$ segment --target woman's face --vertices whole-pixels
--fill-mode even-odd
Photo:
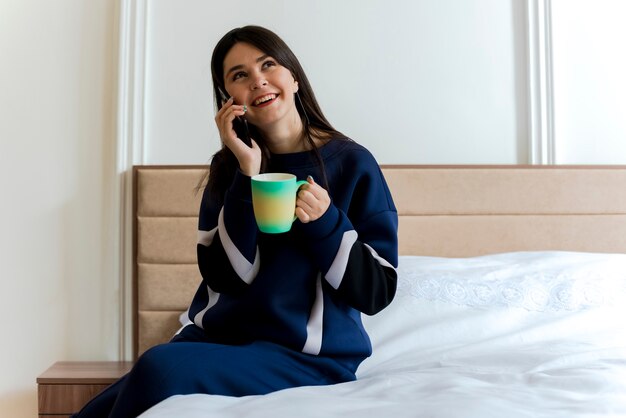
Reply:
[[[225,57],[223,65],[224,69],[224,82],[227,93],[233,97],[235,104],[247,105],[246,119],[261,129],[268,128],[279,123],[294,121],[293,117],[299,119],[294,99],[294,94],[298,89],[298,84],[288,69],[282,66],[272,57],[247,43],[239,42],[232,47]]]

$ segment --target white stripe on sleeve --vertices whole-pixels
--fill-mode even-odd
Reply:
[[[396,270],[390,263],[379,255],[372,247],[365,243],[364,242],[364,246],[369,250],[372,255],[379,263],[381,266],[386,267]]]
[[[321,273],[317,276],[316,287],[316,292],[315,301],[314,301],[306,328],[307,334],[307,338],[302,351],[307,354],[318,355],[321,350],[323,333],[323,316],[324,306]]]
[[[208,301],[207,306],[195,315],[193,321],[198,327],[203,328],[202,322],[204,314],[217,303],[220,295],[219,293],[215,292],[207,285],[206,287],[208,295]]]
[[[256,247],[254,262],[250,263],[235,245],[229,236],[225,227],[222,207],[218,219],[219,236],[224,249],[233,268],[239,277],[247,284],[251,284],[258,273],[260,265],[260,260],[258,247]]]
[[[341,243],[334,260],[325,276],[326,279],[334,289],[338,289],[345,273],[351,249],[358,236],[357,232],[355,230],[352,230],[344,232]]]
[[[198,239],[197,243],[207,247],[210,246],[218,229],[217,227],[216,227],[209,231],[199,230],[198,231]]]

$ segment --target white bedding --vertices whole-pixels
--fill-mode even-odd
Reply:
[[[626,255],[556,252],[520,252],[461,259],[422,257],[400,257],[398,293],[393,303],[377,316],[362,318],[374,345],[374,354],[360,366],[357,381],[333,386],[292,388],[267,395],[238,398],[200,394],[171,397],[142,414],[141,418],[182,417],[299,417],[464,417],[468,418],[505,417],[626,417],[626,283]]]

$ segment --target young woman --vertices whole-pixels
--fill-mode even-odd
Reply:
[[[218,111],[215,118],[224,147],[214,155],[200,210],[197,252],[202,281],[188,311],[190,322],[171,342],[145,351],[130,373],[88,404],[77,416],[133,417],[173,394],[203,393],[236,396],[260,394],[303,385],[325,385],[354,380],[357,367],[373,350],[361,320],[361,313],[373,315],[391,303],[396,289],[397,245],[397,212],[377,162],[367,150],[335,130],[323,116],[304,72],[294,54],[276,34],[262,27],[248,26],[230,31],[218,42],[212,57],[212,75]],[[264,234],[257,229],[251,202],[251,176],[264,172],[287,172],[309,181],[298,192],[295,213],[297,218],[290,231],[280,234]]]

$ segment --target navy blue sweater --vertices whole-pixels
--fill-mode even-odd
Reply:
[[[375,314],[391,302],[396,290],[397,244],[397,214],[395,206],[379,166],[369,151],[352,141],[333,139],[318,149],[324,161],[332,204],[321,218],[305,225],[296,220],[290,232],[279,234],[266,234],[258,231],[252,210],[250,178],[238,172],[225,196],[223,207],[213,203],[205,189],[199,215],[198,264],[203,280],[192,302],[189,312],[190,320],[204,329],[213,341],[228,344],[240,344],[257,340],[270,341],[308,354],[363,359],[371,354],[371,344],[361,321],[361,313]],[[323,177],[312,152],[272,155],[267,172],[292,172],[300,181],[311,174],[321,186]]]

